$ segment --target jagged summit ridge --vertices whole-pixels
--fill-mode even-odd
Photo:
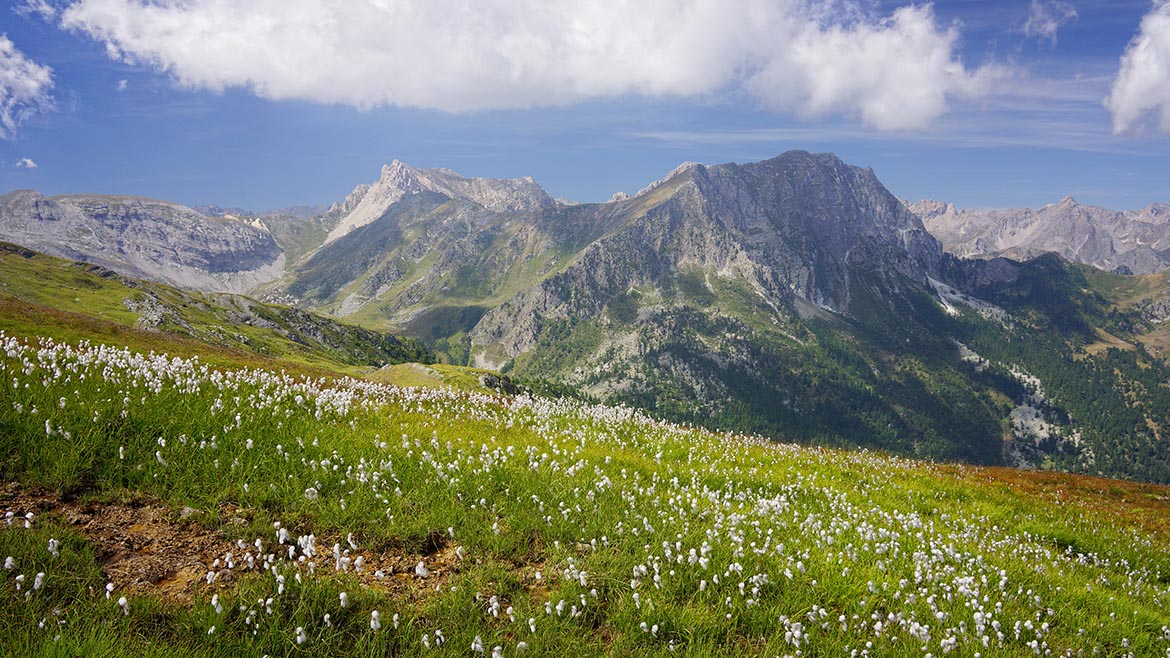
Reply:
[[[379,179],[373,183],[360,185],[343,201],[333,206],[329,212],[339,217],[337,225],[327,236],[326,243],[332,242],[355,229],[367,225],[381,217],[391,205],[408,195],[424,192],[435,192],[452,198],[471,201],[497,213],[527,211],[557,204],[555,200],[531,177],[512,179],[484,178],[467,178],[447,168],[427,169],[417,168],[396,159],[382,167]]]
[[[1104,270],[1138,274],[1150,274],[1170,268],[1170,206],[1156,203],[1136,211],[1120,211],[1080,203],[1070,194],[1057,201],[1036,209],[968,210],[935,201],[919,201],[910,206],[948,251],[960,257],[983,257],[999,255],[1025,259],[1053,251],[1066,259],[1094,266]]]

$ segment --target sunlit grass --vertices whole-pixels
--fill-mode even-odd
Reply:
[[[53,512],[25,521],[22,512],[0,527],[0,559],[12,556],[12,567],[0,572],[0,638],[11,655],[507,655],[748,655],[899,656],[1170,655],[1170,551],[1158,526],[1069,498],[1014,491],[983,472],[864,453],[805,448],[660,423],[630,409],[432,389],[399,388],[356,380],[305,379],[261,370],[220,371],[200,363],[89,345],[33,344],[3,336],[0,360],[0,463],[7,480],[100,502],[137,494],[200,512],[191,521],[221,531],[224,549],[189,601],[167,601],[114,581],[111,594],[89,539]]]

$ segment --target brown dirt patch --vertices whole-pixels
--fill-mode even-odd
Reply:
[[[62,501],[55,492],[28,488],[14,482],[0,487],[0,517],[9,510],[21,516],[30,511],[38,517],[53,515],[87,538],[108,580],[120,591],[138,595],[152,595],[176,603],[188,603],[196,593],[222,589],[247,573],[259,571],[264,561],[252,543],[242,549],[219,529],[212,529],[196,521],[201,514],[193,510],[175,511],[155,499],[143,498],[126,503]],[[396,548],[350,549],[345,536],[317,535],[316,573],[327,574],[335,572],[334,543],[353,561],[360,555],[365,563],[360,574],[351,567],[348,573],[367,586],[414,601],[449,585],[450,579],[461,567],[456,545],[437,531],[428,538],[425,555],[408,554]],[[264,552],[287,558],[288,545],[275,545],[275,533],[261,538]],[[430,573],[426,578],[415,577],[415,567],[421,559]],[[237,518],[239,510],[230,507],[220,511],[223,519]],[[250,552],[255,558],[255,570],[247,569],[244,556]],[[229,553],[235,558],[235,569],[226,567]],[[209,571],[215,571],[214,584],[208,585],[206,578]]]
[[[122,503],[63,502],[52,492],[28,489],[12,482],[0,489],[0,509],[21,515],[31,511],[37,516],[54,515],[88,538],[108,579],[120,590],[135,594],[153,593],[170,600],[188,601],[215,558],[233,547],[220,533],[206,528],[192,521],[180,521],[172,510],[156,501],[146,500]]]

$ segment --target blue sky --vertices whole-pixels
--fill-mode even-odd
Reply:
[[[0,91],[0,192],[27,187],[47,193],[98,192],[261,209],[338,201],[394,158],[422,167],[448,167],[469,176],[533,176],[554,196],[583,201],[603,201],[616,191],[633,192],[683,161],[748,163],[795,148],[836,153],[853,164],[872,167],[892,192],[907,199],[938,198],[966,207],[1040,206],[1070,193],[1083,202],[1127,209],[1170,198],[1170,2],[1139,0],[939,0],[932,4],[889,1],[721,0],[604,0],[576,4],[557,0],[405,0],[392,15],[381,0],[257,0],[249,4],[216,0],[18,0],[0,9]]]

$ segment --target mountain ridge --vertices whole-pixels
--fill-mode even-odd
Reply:
[[[411,166],[396,159],[382,167],[379,179],[372,183],[359,185],[345,199],[331,206],[328,214],[337,217],[337,224],[326,237],[325,245],[349,232],[374,221],[394,203],[409,194],[427,191],[444,194],[454,199],[467,199],[495,212],[523,211],[557,203],[530,177],[515,179],[467,178],[449,169],[423,169]]]
[[[47,197],[31,190],[19,190],[0,196],[0,227],[7,240],[57,256],[91,262],[134,276],[159,280],[186,288],[205,291],[245,292],[264,282],[280,276],[284,268],[285,255],[267,230],[236,220],[207,217],[181,204],[139,197],[87,194],[62,195]]]
[[[664,271],[690,267],[744,278],[773,308],[801,302],[839,312],[849,310],[849,268],[857,264],[875,273],[888,267],[922,282],[938,268],[942,250],[893,195],[874,192],[865,211],[848,218],[852,223],[833,223],[818,215],[828,197],[811,202],[816,209],[796,208],[786,213],[771,212],[788,200],[823,192],[830,179],[848,178],[857,189],[876,184],[872,172],[849,167],[833,156],[791,152],[777,158],[750,165],[687,165],[620,204],[635,206],[653,190],[668,190],[668,198],[645,214],[636,213],[619,234],[602,238],[581,253],[578,269],[559,276],[578,278],[568,285],[603,291],[600,298],[582,305],[583,294],[557,293],[566,280],[551,280],[529,294],[538,297],[504,305],[484,320],[492,324],[472,333],[473,348],[478,348],[476,365],[501,367],[490,355],[492,343],[504,343],[504,354],[511,359],[535,345],[534,317],[566,318],[572,313],[595,316],[606,302],[631,286],[654,284]],[[860,204],[865,193],[840,204],[834,219],[842,219],[844,206]],[[779,166],[793,169],[788,181],[777,178]],[[877,218],[889,225],[878,231],[870,221]],[[900,231],[895,242],[885,229]],[[607,248],[617,253],[616,258],[606,254]],[[764,190],[770,180],[775,189]],[[627,262],[634,270],[620,267]]]
[[[1069,194],[1058,201],[1036,209],[966,210],[939,201],[925,200],[910,204],[910,209],[920,215],[927,227],[944,245],[947,251],[961,257],[1008,256],[1023,260],[1048,252],[1054,252],[1071,261],[1089,264],[1104,270],[1135,274],[1151,274],[1170,268],[1170,204],[1154,203],[1138,210],[1120,211],[1079,203]]]

